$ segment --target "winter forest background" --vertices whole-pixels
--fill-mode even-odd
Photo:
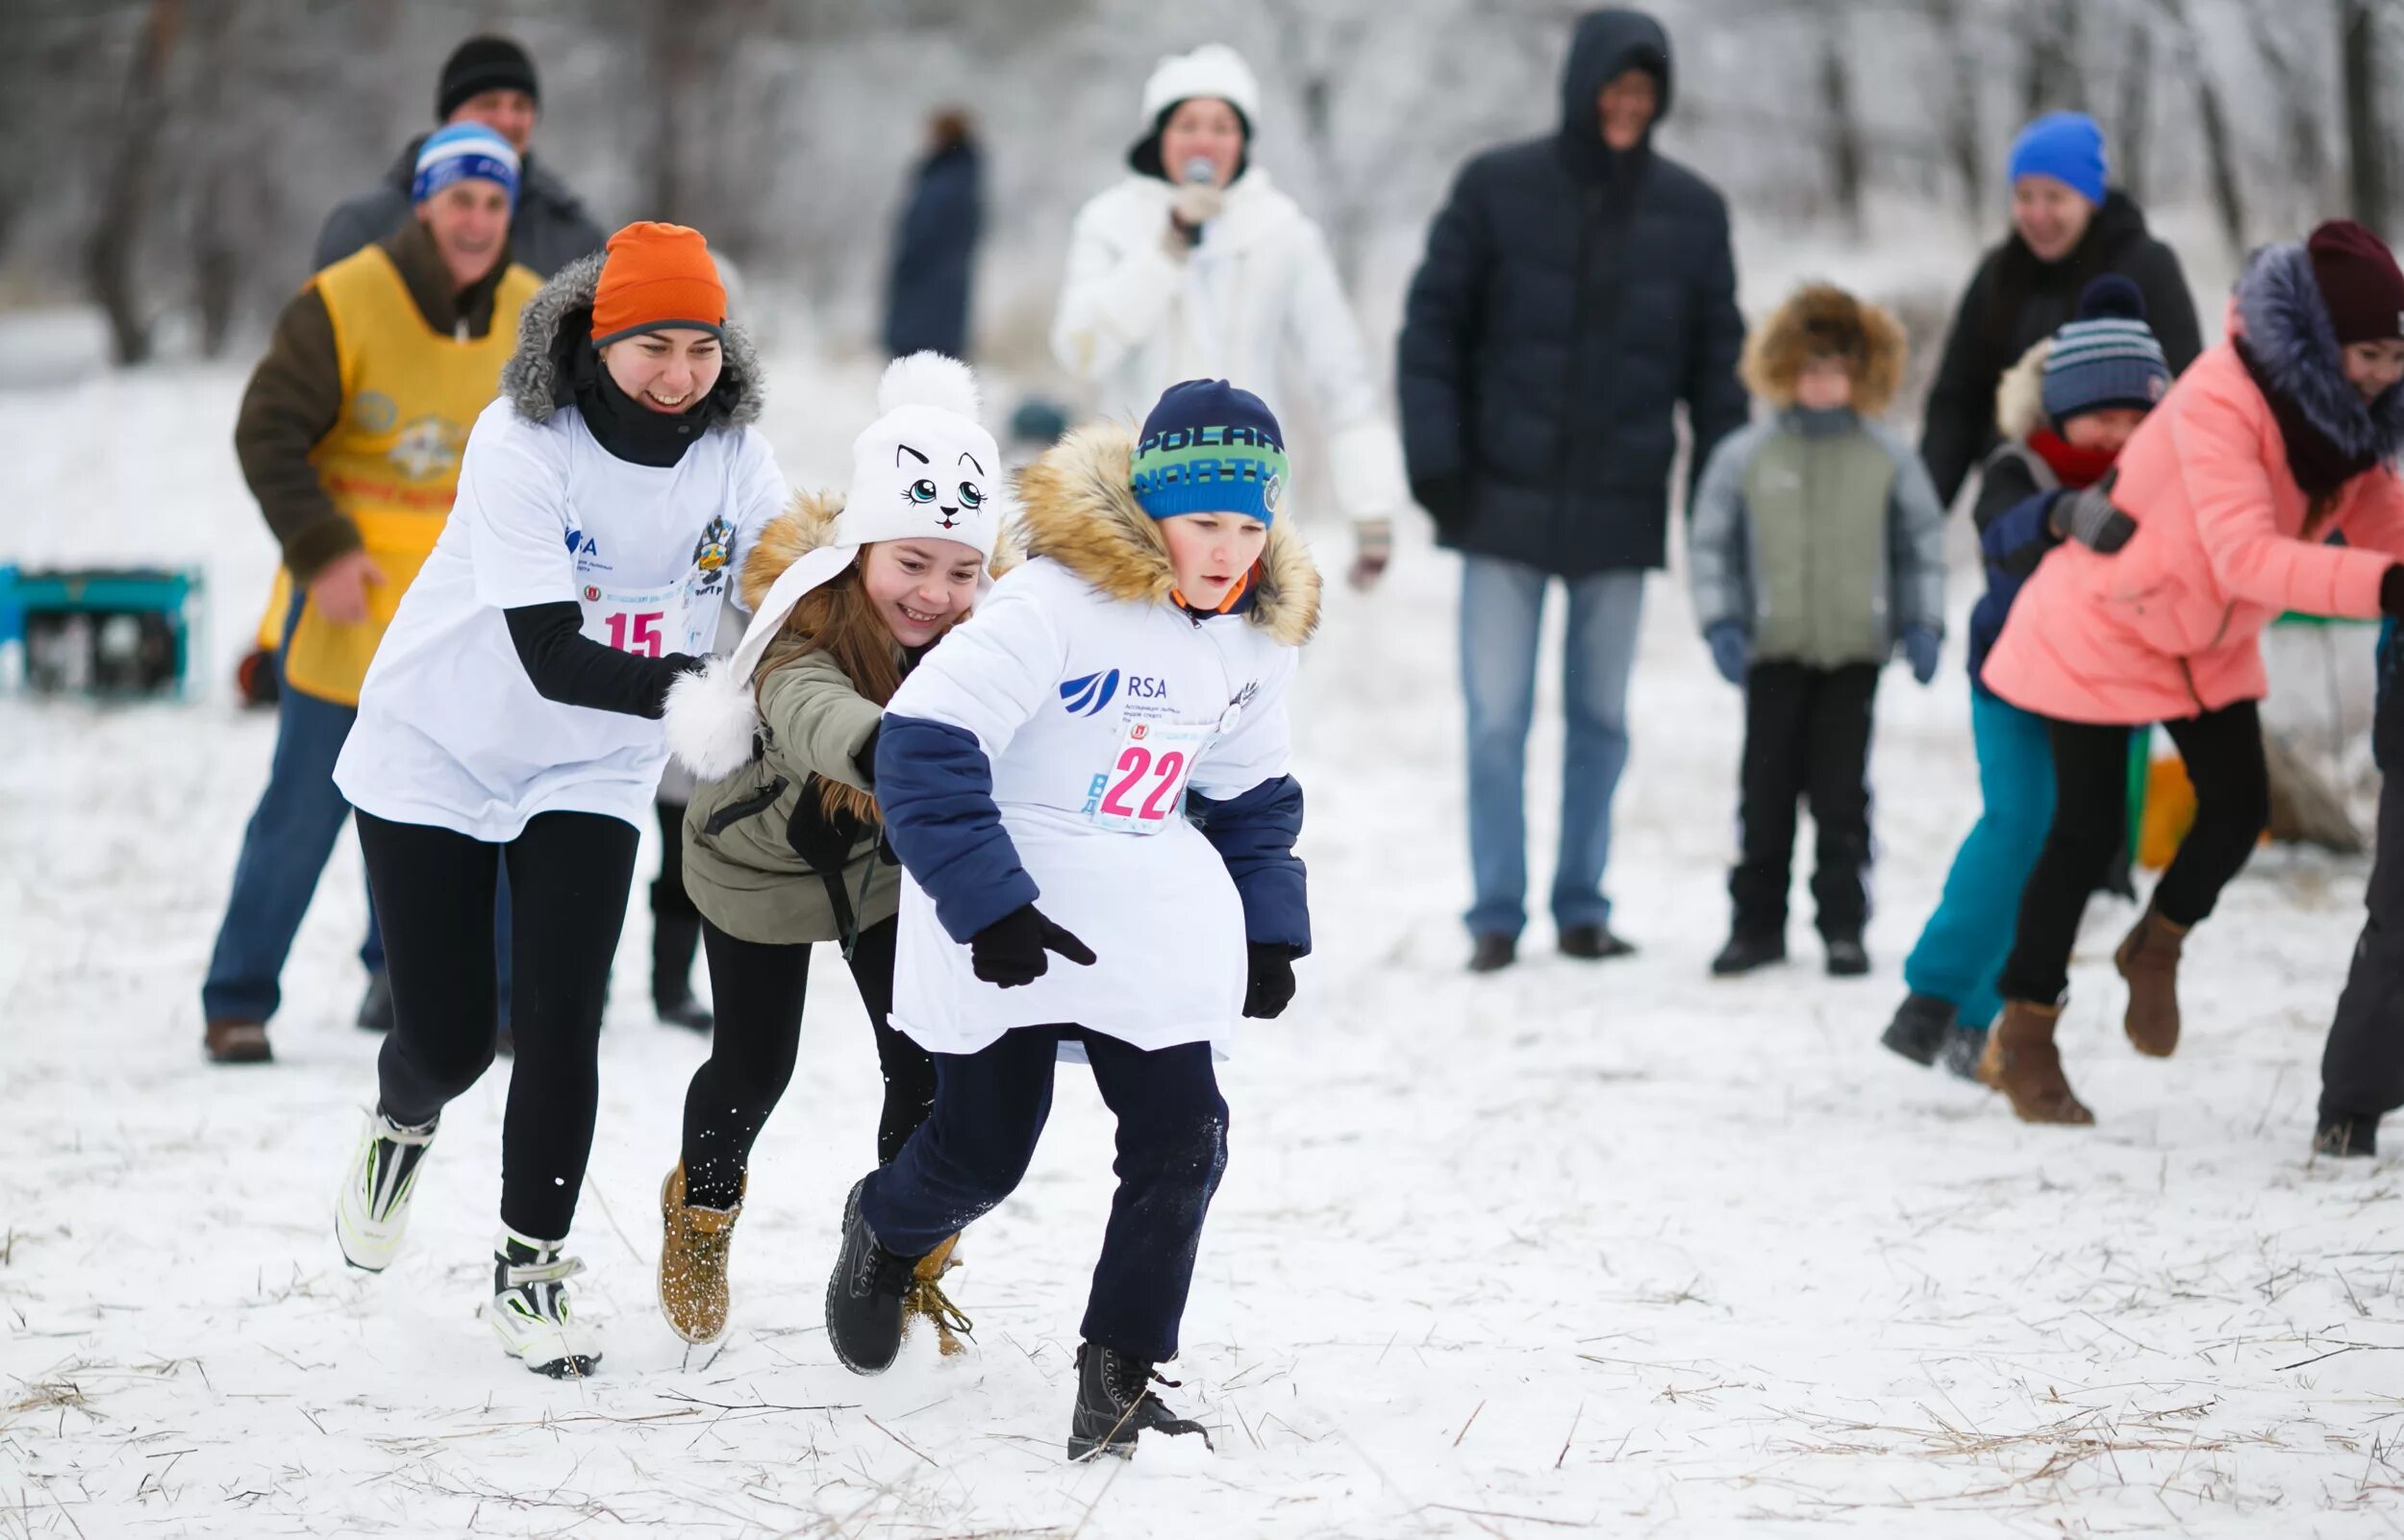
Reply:
[[[1390,325],[1429,218],[1465,156],[1554,120],[1556,73],[1577,6],[1565,0],[1012,0],[1006,4],[909,0],[10,0],[0,8],[0,98],[16,152],[0,160],[0,308],[96,303],[117,360],[247,349],[299,281],[324,211],[382,173],[410,135],[425,130],[439,61],[467,33],[501,29],[528,44],[542,74],[544,116],[536,146],[608,227],[639,216],[693,223],[742,268],[757,317],[794,343],[859,348],[869,341],[891,216],[931,109],[961,103],[976,117],[988,151],[988,225],[976,325],[989,361],[1037,369],[1071,213],[1117,172],[1144,73],[1159,54],[1216,37],[1240,46],[1264,78],[1258,158],[1324,224],[1374,335]],[[1797,231],[1885,255],[1889,290],[1928,351],[1974,246],[2003,230],[2002,158],[2016,126],[2047,107],[2089,109],[2111,136],[2115,178],[2166,227],[2203,282],[2247,247],[2342,209],[2391,230],[2394,89],[2385,62],[2404,55],[2403,7],[2366,0],[1661,0],[1677,53],[1677,100],[1663,141],[1729,194],[1742,262]],[[1931,245],[1965,258],[1930,264]]]

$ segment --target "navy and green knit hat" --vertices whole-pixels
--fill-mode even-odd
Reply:
[[[1282,502],[1289,472],[1279,424],[1260,397],[1221,381],[1188,381],[1169,387],[1145,420],[1132,460],[1131,484],[1138,504],[1154,520],[1184,514],[1226,511],[1271,523]]]
[[[2116,408],[2150,410],[2167,391],[2172,374],[2160,344],[2146,323],[2143,295],[2134,282],[2122,275],[2107,274],[2091,282],[2080,295],[2078,318],[2054,332],[2042,369],[2041,391],[2044,413],[2057,427],[2079,414]]]

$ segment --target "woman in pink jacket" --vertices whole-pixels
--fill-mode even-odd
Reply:
[[[1999,982],[2005,1006],[1979,1070],[2028,1122],[2092,1123],[2065,1078],[2054,1038],[2082,909],[2124,837],[2127,731],[2162,721],[2180,752],[2197,794],[2196,821],[2115,959],[2129,987],[2124,1030],[2141,1054],[2172,1054],[2181,1027],[2174,981],[2183,939],[2245,861],[2268,817],[2268,786],[2256,704],[2267,691],[2258,635],[2283,610],[2361,619],[2404,612],[2404,487],[2391,462],[2404,446],[2404,275],[2388,248],[2360,225],[2341,220],[2320,226],[2307,242],[2265,249],[2240,281],[2228,316],[2229,340],[2201,355],[2121,452],[2116,481],[2058,505],[2057,522],[2079,524],[2091,544],[2066,543],[2047,556],[2023,591],[1988,662],[1984,680],[2003,699],[2048,719],[2058,794],[2053,827],[2021,898],[2016,942]]]

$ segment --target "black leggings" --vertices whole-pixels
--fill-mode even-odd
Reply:
[[[427,1123],[476,1081],[492,1059],[497,1015],[491,919],[496,881],[506,862],[511,899],[514,1061],[504,1122],[501,1218],[504,1226],[531,1239],[557,1240],[568,1235],[591,1145],[598,1097],[597,1044],[609,976],[632,882],[639,836],[634,826],[617,818],[580,812],[539,813],[507,845],[485,843],[449,830],[383,820],[361,810],[360,836],[388,958],[396,1020],[379,1057],[380,1106],[404,1125]]]
[[[2067,993],[2066,972],[2088,895],[2105,882],[2114,854],[2126,840],[2128,728],[2048,720],[2057,793],[2052,827],[2021,896],[2015,945],[1998,982],[2003,999],[2052,1005]],[[2180,752],[2196,795],[2195,821],[2152,894],[2152,908],[2174,925],[2190,927],[2209,916],[2222,888],[2244,865],[2269,818],[2268,779],[2256,704],[2242,700],[2224,708],[2163,724]]]
[[[689,1204],[725,1209],[741,1200],[751,1148],[790,1080],[795,1063],[813,946],[762,944],[732,937],[705,920],[703,930],[715,1018],[711,1056],[689,1083],[685,1109],[683,1152]],[[885,1089],[878,1134],[878,1163],[889,1163],[930,1112],[937,1089],[933,1061],[928,1053],[889,1025],[897,922],[889,919],[860,932],[849,966],[873,1028]]]

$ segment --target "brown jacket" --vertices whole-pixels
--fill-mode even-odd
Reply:
[[[305,584],[335,557],[361,547],[360,534],[326,493],[308,456],[339,420],[345,402],[332,321],[313,281],[288,302],[276,322],[269,348],[249,380],[235,428],[235,447],[244,477],[295,579]],[[432,329],[467,337],[483,337],[491,325],[495,291],[511,263],[506,248],[489,272],[464,292],[454,291],[451,278],[425,227],[414,216],[376,244],[392,259],[417,310]]]

